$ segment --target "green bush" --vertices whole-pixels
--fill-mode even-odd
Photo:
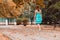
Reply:
[[[17,25],[22,24],[22,18],[18,18],[16,19]]]
[[[29,19],[27,18],[23,18],[22,21],[23,21],[23,25],[26,26],[28,23]]]

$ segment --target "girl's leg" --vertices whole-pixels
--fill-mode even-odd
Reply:
[[[39,23],[38,26],[38,30],[41,31],[41,27]]]

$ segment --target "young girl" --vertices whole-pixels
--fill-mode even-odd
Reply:
[[[35,17],[35,22],[39,28],[39,32],[41,29],[40,25],[42,22],[42,13],[40,8],[38,7],[40,6],[37,6],[35,12],[34,19]]]

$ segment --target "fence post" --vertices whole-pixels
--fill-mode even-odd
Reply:
[[[14,19],[14,25],[16,25],[16,19]]]
[[[8,20],[6,18],[6,27],[8,24]]]

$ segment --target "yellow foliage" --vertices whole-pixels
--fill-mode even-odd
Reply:
[[[43,8],[45,8],[44,0],[36,0],[36,4],[42,7]]]
[[[2,1],[4,0],[0,0],[0,3],[4,2]]]

